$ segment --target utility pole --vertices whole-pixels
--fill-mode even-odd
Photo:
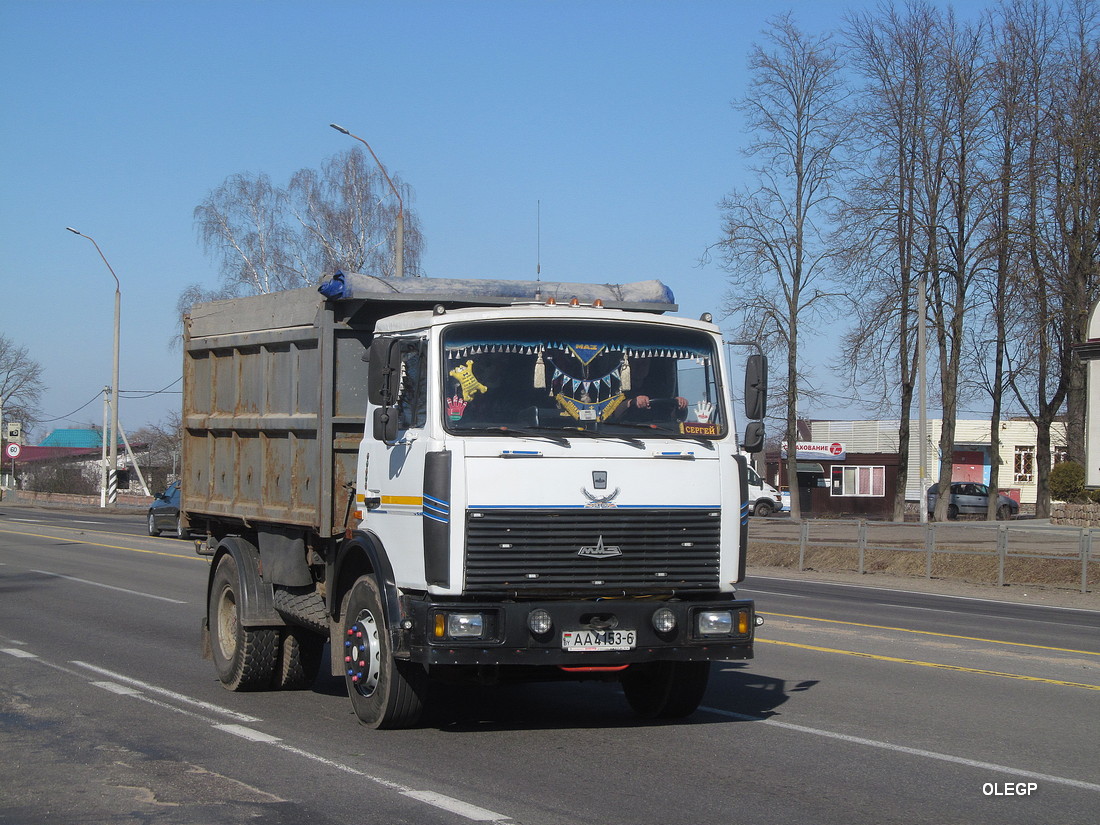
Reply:
[[[117,446],[119,429],[118,414],[119,364],[120,342],[120,305],[121,299],[120,282],[110,264],[94,239],[71,227],[66,227],[68,231],[85,238],[92,242],[116,282],[114,305],[114,332],[113,363],[111,393],[111,424],[106,502],[101,498],[101,506],[115,506],[117,501]],[[104,432],[105,440],[108,434]]]

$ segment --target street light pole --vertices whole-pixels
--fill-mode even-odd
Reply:
[[[119,427],[118,393],[119,389],[120,322],[121,291],[119,279],[110,264],[93,238],[71,227],[66,227],[67,230],[91,241],[115,280],[116,286],[114,305],[114,325],[113,362],[111,396],[111,427],[109,451],[107,504],[113,507],[117,504],[117,446]]]
[[[403,215],[404,209],[403,200],[398,190],[390,178],[384,166],[366,140],[352,133],[345,128],[332,122],[330,127],[361,142],[368,150],[383,174],[391,190],[399,202],[399,210],[396,221],[395,258],[395,271],[396,277],[403,277],[404,237],[404,224]]]

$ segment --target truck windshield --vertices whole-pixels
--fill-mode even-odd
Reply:
[[[713,338],[699,331],[636,323],[619,323],[526,321],[457,325],[445,331],[443,339],[445,416],[449,430],[471,434],[550,432],[566,436],[602,435],[641,438],[652,437],[721,438],[727,427]]]

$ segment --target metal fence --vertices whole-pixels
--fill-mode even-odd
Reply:
[[[1100,528],[1043,525],[1018,527],[1011,523],[947,523],[903,524],[862,520],[807,520],[787,525],[797,529],[798,570],[805,570],[808,553],[822,549],[832,549],[856,553],[855,564],[859,573],[868,573],[868,556],[877,552],[924,554],[924,577],[933,578],[934,558],[941,556],[966,556],[983,557],[996,560],[996,582],[1002,587],[1006,582],[1006,569],[1023,560],[1050,560],[1062,563],[1056,567],[1076,570],[1080,575],[1070,574],[1060,581],[1018,577],[1021,582],[1079,586],[1080,592],[1088,593],[1090,564],[1100,564]],[[775,533],[762,538],[758,531],[753,540],[793,545],[793,530],[787,528],[785,536]]]

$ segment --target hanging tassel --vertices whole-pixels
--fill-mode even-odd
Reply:
[[[629,362],[627,357],[624,353],[620,374],[620,387],[623,392],[627,392],[631,390],[631,374]]]
[[[546,386],[545,363],[544,363],[542,351],[540,349],[534,372],[534,388],[545,388]]]

